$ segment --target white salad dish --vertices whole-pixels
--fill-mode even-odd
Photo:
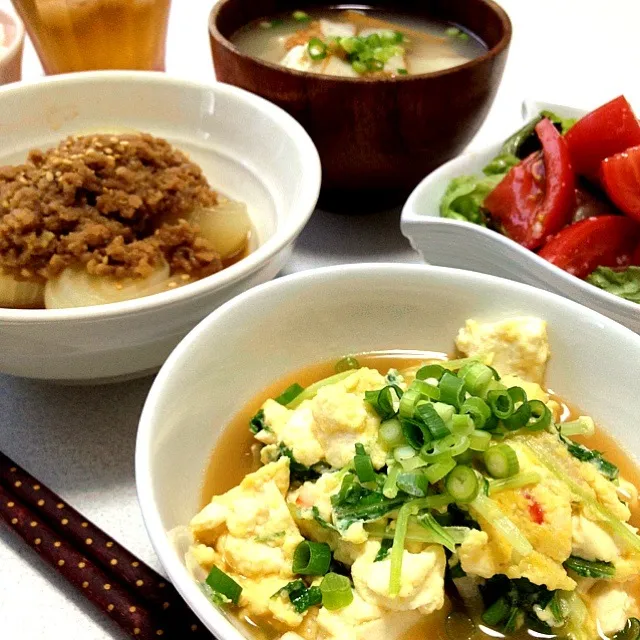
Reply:
[[[139,375],[157,369],[183,336],[213,309],[244,290],[274,277],[290,255],[293,243],[314,210],[320,188],[321,172],[317,149],[301,126],[280,108],[246,91],[219,83],[199,83],[175,79],[164,74],[140,72],[93,72],[51,77],[0,89],[1,130],[0,165],[23,163],[29,150],[53,147],[70,134],[146,132],[166,139],[200,166],[213,189],[247,205],[253,229],[251,253],[233,265],[189,285],[142,298],[104,305],[67,309],[0,309],[0,372],[20,376],[70,382],[95,382]]]
[[[470,270],[500,276],[528,284],[560,294],[589,307],[625,325],[636,332],[640,332],[640,309],[638,305],[600,289],[572,275],[552,264],[503,235],[475,224],[440,217],[440,202],[450,181],[458,176],[477,174],[496,156],[503,143],[503,139],[482,151],[465,154],[443,165],[424,179],[411,194],[402,211],[401,228],[413,247],[427,263]],[[549,110],[567,118],[580,117],[585,111],[549,103],[531,101],[523,104],[523,118],[526,122],[543,110]]]
[[[184,546],[168,532],[186,523],[199,511],[204,472],[210,461],[210,455],[226,425],[245,404],[272,383],[304,367],[359,352],[416,349],[452,353],[454,335],[469,317],[485,323],[517,316],[535,316],[547,321],[551,355],[545,385],[589,415],[633,453],[640,451],[640,438],[631,428],[640,410],[640,397],[618,381],[640,378],[640,337],[619,324],[564,297],[515,282],[473,272],[424,265],[361,264],[318,269],[282,278],[247,291],[213,312],[184,339],[167,360],[153,384],[140,419],[136,452],[136,479],[140,504],[150,539],[171,581],[204,624],[221,640],[239,640],[245,636],[204,595],[184,565]]]

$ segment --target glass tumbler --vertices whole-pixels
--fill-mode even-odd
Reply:
[[[78,71],[108,69],[149,70],[164,70],[166,34],[171,0],[11,0],[24,23],[46,73],[54,74]]]

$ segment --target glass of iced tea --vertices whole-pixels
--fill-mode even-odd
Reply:
[[[165,46],[170,4],[171,0],[11,0],[23,20],[46,73],[51,74],[100,69],[164,70]]]

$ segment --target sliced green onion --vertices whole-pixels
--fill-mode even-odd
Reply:
[[[412,471],[410,472],[402,472],[398,474],[396,482],[398,488],[411,496],[420,498],[422,497],[426,497],[429,486],[429,481],[425,475],[419,471]]]
[[[308,13],[298,10],[299,11],[294,11],[292,15],[293,19],[298,22],[305,22],[310,20],[311,19]]]
[[[509,394],[515,405],[517,403],[522,403],[527,402],[527,398],[526,393],[523,388],[515,386],[514,387],[510,387],[507,391]]]
[[[423,380],[416,379],[411,383],[410,388],[414,389],[420,393],[420,395],[425,397],[431,400],[438,400],[440,397],[440,391],[438,387],[430,384]]]
[[[531,544],[520,530],[501,510],[497,503],[480,492],[470,505],[473,511],[482,517],[500,533],[514,549],[518,553],[523,556],[527,556],[534,550]]]
[[[323,60],[327,55],[327,45],[323,41],[315,37],[311,38],[307,46],[308,55],[312,60],[317,61]]]
[[[516,453],[508,444],[497,444],[486,450],[483,455],[486,468],[490,475],[494,478],[501,479],[511,477],[519,472],[519,461]]]
[[[210,571],[206,579],[206,584],[215,592],[227,598],[237,606],[243,589],[237,582],[224,572],[214,565]]]
[[[422,367],[416,372],[415,376],[417,380],[424,380],[431,379],[440,380],[446,369],[442,366],[438,364],[430,364]]]
[[[479,490],[479,483],[476,473],[472,468],[462,465],[457,465],[447,476],[445,482],[445,487],[447,491],[453,498],[456,502],[467,503],[472,502],[478,494]]]
[[[457,409],[459,409],[465,398],[465,391],[463,381],[453,374],[447,371],[442,377],[439,382],[440,396],[440,401],[453,406]]]
[[[396,393],[397,398],[401,399],[403,395],[402,389],[397,385],[388,385],[381,389],[374,391],[365,391],[365,401],[369,403],[378,414],[382,420],[388,420],[396,415],[392,391]]]
[[[419,419],[402,419],[401,423],[403,434],[406,440],[415,450],[419,450],[426,444],[430,442],[432,438],[432,434],[423,421]]]
[[[416,405],[421,398],[421,394],[415,389],[409,388],[403,394],[399,404],[399,417],[409,419],[413,417]]]
[[[612,636],[612,640],[638,640],[640,637],[640,621],[636,618],[629,618],[626,623],[625,627],[616,633]]]
[[[353,375],[353,371],[343,371],[345,372],[338,373],[312,384],[305,389],[290,402],[286,405],[288,409],[296,409],[303,401],[311,399],[315,397],[320,389],[326,386],[332,385],[345,379],[351,375]]]
[[[408,70],[405,68],[398,68],[395,72],[399,75],[408,75]]]
[[[487,402],[496,417],[503,420],[511,416],[514,411],[514,403],[510,394],[505,390],[493,390],[488,392],[487,397]]]
[[[383,486],[382,492],[385,497],[389,499],[393,499],[397,497],[398,491],[397,482],[397,478],[401,470],[400,464],[391,464],[387,469],[387,476]]]
[[[592,418],[585,416],[580,416],[577,420],[568,422],[561,423],[559,426],[561,435],[568,437],[579,435],[591,436],[595,431],[595,424]]]
[[[296,547],[294,554],[292,570],[294,574],[305,575],[315,575],[319,576],[327,574],[331,561],[331,551],[329,545],[325,543],[319,543],[305,540]]]
[[[378,436],[380,441],[384,448],[388,450],[405,443],[405,439],[400,421],[396,418],[392,418],[381,423]]]
[[[376,477],[370,456],[367,454],[363,445],[359,443],[355,445],[356,454],[354,457],[354,466],[357,477],[363,483],[375,481]]]
[[[410,517],[414,512],[414,507],[412,502],[408,502],[401,507],[398,514],[390,557],[390,572],[389,595],[392,597],[399,595],[401,584],[402,563],[405,545],[405,540]]]
[[[481,363],[474,363],[467,367],[463,376],[460,371],[459,375],[463,380],[465,388],[472,396],[484,396],[488,388],[490,381],[494,379],[493,371],[488,367]]]
[[[461,369],[466,365],[472,364],[481,361],[476,357],[471,357],[469,358],[465,358],[450,360],[443,361],[439,364],[449,371],[457,371]]]
[[[470,415],[475,425],[476,429],[482,429],[491,417],[491,409],[487,403],[480,398],[474,397],[468,397],[463,403],[460,408],[460,413]]]
[[[403,471],[412,471],[419,468],[427,466],[428,463],[419,456],[416,456],[407,460],[399,461]]]
[[[467,414],[455,414],[452,416],[451,427],[451,432],[455,435],[460,435],[469,436],[475,429],[474,423],[471,417]]]
[[[345,576],[330,572],[325,575],[320,585],[320,589],[322,596],[322,605],[329,611],[338,610],[347,606],[353,601],[353,594],[350,581]]]
[[[455,27],[450,27],[445,30],[445,35],[449,36],[450,37],[457,37],[461,32],[461,30]]]
[[[365,47],[359,38],[352,36],[349,37],[342,37],[339,41],[340,45],[344,50],[348,54],[352,54]]]
[[[428,444],[420,451],[420,457],[428,462],[437,462],[447,458],[459,455],[466,451],[469,447],[469,438],[466,436],[459,436],[451,434],[440,440],[431,443],[432,447],[430,450]]]
[[[456,465],[456,463],[452,458],[448,458],[430,465],[424,472],[431,485],[443,479]]]
[[[469,465],[473,463],[474,459],[474,453],[469,449],[458,455],[454,459],[457,464],[464,464]]]
[[[398,462],[412,458],[416,456],[416,451],[412,446],[408,445],[403,445],[394,449],[393,454],[394,459]]]
[[[455,414],[455,409],[450,405],[440,402],[434,402],[433,407],[437,413],[441,418],[447,426],[451,423]]]
[[[486,609],[481,618],[484,623],[492,627],[496,627],[508,617],[511,609],[510,605],[506,597],[502,596]]]
[[[351,356],[347,356],[337,361],[334,368],[336,373],[342,373],[348,371],[356,370],[360,368],[359,361],[355,357]]]
[[[518,489],[528,485],[540,483],[541,479],[541,475],[534,471],[530,471],[528,472],[522,472],[505,479],[495,480],[490,481],[488,492],[490,496],[501,491],[507,490]]]
[[[291,402],[304,391],[303,387],[297,383],[294,383],[278,396],[275,401],[282,405],[286,406]]]
[[[362,75],[368,72],[368,68],[367,65],[362,62],[358,60],[354,60],[351,64],[353,69],[358,73]]]
[[[423,421],[428,429],[432,439],[437,440],[445,436],[451,434],[445,423],[436,410],[433,404],[429,403],[418,404],[416,408],[416,412]]]
[[[548,407],[541,400],[532,400],[528,402],[530,414],[529,420],[526,426],[529,430],[534,431],[544,430],[548,428],[552,420],[552,414]]]
[[[514,431],[529,425],[531,416],[531,408],[530,403],[525,401],[512,413],[512,415],[502,421],[502,423],[508,431]]]
[[[489,448],[492,437],[490,433],[486,431],[479,430],[475,430],[469,437],[469,448],[473,451],[477,451],[481,452],[485,451]]]

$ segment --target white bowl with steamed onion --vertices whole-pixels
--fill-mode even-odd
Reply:
[[[145,283],[143,293],[154,292],[154,282],[162,293],[96,306],[95,301],[104,302],[103,285],[92,280],[78,300],[78,277],[61,278],[46,294],[57,299],[56,306],[89,305],[76,308],[36,309],[0,308],[0,373],[67,382],[94,382],[120,379],[154,371],[186,333],[209,312],[238,293],[274,277],[291,253],[292,245],[314,209],[319,192],[321,173],[317,151],[303,128],[281,109],[248,92],[220,83],[198,83],[174,79],[164,74],[137,72],[92,72],[53,77],[0,89],[0,109],[4,115],[0,145],[0,165],[23,163],[30,149],[49,149],[70,135],[135,133],[144,132],[167,140],[201,167],[211,187],[231,202],[222,205],[213,230],[226,238],[227,246],[218,247],[219,252],[231,251],[238,232],[236,220],[247,221],[241,205],[239,213],[234,201],[245,204],[252,228],[249,253],[242,259],[212,275],[171,290],[162,287],[168,273],[161,269]],[[121,298],[128,298],[127,287],[140,288],[140,282],[122,282]],[[89,278],[84,271],[79,280]]]
[[[239,640],[245,637],[224,614],[205,597],[184,564],[184,550],[168,532],[189,522],[201,507],[204,471],[210,465],[234,465],[234,461],[221,456],[209,459],[226,425],[252,398],[286,376],[316,363],[333,362],[348,354],[401,349],[452,353],[456,333],[469,317],[485,323],[520,316],[533,316],[546,320],[551,354],[544,383],[565,401],[573,403],[624,446],[633,458],[640,450],[640,437],[634,427],[640,408],[640,397],[628,382],[640,379],[640,336],[596,312],[560,296],[525,285],[479,273],[421,265],[362,264],[317,269],[279,279],[246,292],[212,313],[182,341],[166,362],[152,386],[140,420],[136,454],[136,475],[139,500],[151,541],[171,581],[206,626],[221,640]]]

